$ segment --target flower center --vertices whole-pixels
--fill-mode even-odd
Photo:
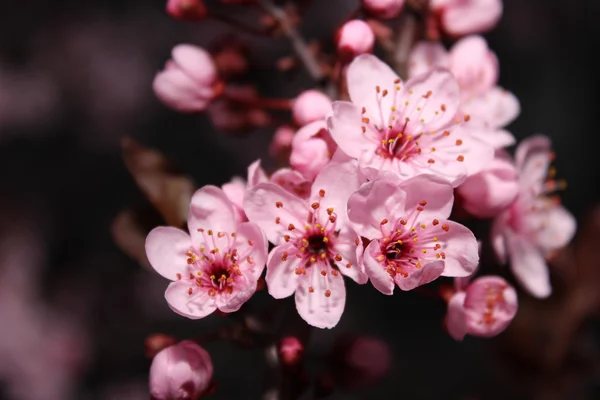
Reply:
[[[327,245],[326,241],[324,241],[325,237],[325,235],[321,234],[316,234],[309,236],[307,240],[308,244],[307,248],[309,252],[315,254],[323,252],[321,251],[326,251],[328,246]]]

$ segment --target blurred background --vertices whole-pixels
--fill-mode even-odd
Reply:
[[[124,164],[121,143],[125,136],[162,153],[199,186],[225,183],[236,175],[245,176],[247,164],[260,157],[268,170],[276,165],[267,154],[274,126],[234,135],[216,132],[205,115],[183,115],[167,109],[155,98],[151,86],[154,75],[162,68],[174,45],[185,42],[206,46],[233,30],[220,22],[182,23],[166,16],[163,0],[120,0],[58,1],[33,0],[6,4],[0,16],[0,301],[0,399],[30,400],[79,399],[148,399],[147,379],[150,362],[144,354],[144,338],[159,331],[181,338],[199,336],[228,321],[215,315],[199,322],[180,317],[169,310],[163,296],[167,282],[118,248],[112,235],[128,228],[115,227],[115,219],[127,210],[148,208],[148,202]],[[557,174],[570,184],[561,199],[582,225],[574,244],[555,260],[555,296],[541,303],[522,295],[519,315],[509,330],[493,340],[468,337],[462,344],[454,341],[443,330],[444,303],[413,293],[399,293],[387,298],[369,286],[350,285],[346,311],[336,330],[314,332],[310,351],[318,355],[341,334],[369,335],[387,341],[394,361],[389,375],[376,386],[333,393],[331,399],[600,399],[600,330],[595,289],[600,286],[597,246],[600,231],[598,145],[596,129],[600,126],[599,94],[600,2],[593,0],[504,0],[505,13],[498,27],[486,36],[500,61],[500,84],[517,95],[523,108],[520,116],[509,128],[519,140],[536,132],[550,135],[555,146]],[[240,349],[223,343],[206,345],[213,358],[219,387],[212,399],[259,399],[265,388],[266,363],[260,350]],[[311,82],[301,73],[292,80],[274,68],[275,61],[290,53],[284,39],[257,39],[246,34],[239,39],[250,49],[251,78],[267,96],[294,97]],[[312,1],[301,30],[307,39],[330,40],[338,24],[357,7],[358,0]],[[585,300],[574,303],[572,293],[577,293]]]

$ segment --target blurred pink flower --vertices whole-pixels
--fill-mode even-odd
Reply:
[[[267,242],[263,232],[257,225],[247,222],[238,224],[233,206],[223,191],[215,186],[204,186],[195,193],[191,201],[188,223],[190,234],[173,227],[157,227],[150,232],[146,240],[146,252],[150,263],[155,270],[164,277],[173,281],[164,293],[170,307],[179,314],[192,319],[203,318],[218,309],[224,312],[236,312],[256,291],[258,279],[263,271],[267,256]]]
[[[460,203],[466,211],[475,216],[481,218],[490,218],[498,215],[505,210],[512,204],[519,192],[518,173],[509,155],[504,150],[497,150],[494,158],[490,164],[482,171],[474,175],[467,178],[466,181],[457,188],[457,192],[460,199]]]
[[[415,77],[403,84],[392,69],[373,55],[364,54],[356,58],[348,67],[347,80],[351,102],[337,101],[333,103],[333,113],[327,121],[331,135],[341,149],[350,156],[357,159],[362,170],[370,179],[382,172],[389,171],[405,179],[424,173],[434,174],[447,178],[457,187],[466,177],[482,170],[493,159],[493,148],[464,128],[470,119],[467,115],[462,119],[457,118],[460,102],[460,94],[457,81],[449,71],[435,68],[426,74]]]
[[[331,111],[331,99],[323,93],[317,90],[306,90],[299,95],[293,102],[292,111],[293,117],[295,121],[299,126],[303,126],[312,122],[319,120],[324,120]]]
[[[247,222],[247,219],[243,209],[244,196],[247,189],[252,187],[259,183],[268,181],[269,179],[261,166],[261,160],[256,160],[247,168],[247,180],[238,177],[234,177],[231,181],[222,185],[222,190],[231,202],[235,212],[237,221],[238,223]]]
[[[357,336],[355,337],[343,337],[337,340],[332,355],[332,360],[334,363],[334,378],[337,384],[347,388],[354,389],[363,386],[372,384],[383,378],[389,372],[392,361],[392,352],[387,343],[380,339],[366,336]]]
[[[272,183],[262,183],[249,190],[246,196],[244,207],[249,220],[258,224],[264,229],[269,241],[275,245],[268,258],[266,280],[270,294],[278,299],[290,296],[295,292],[296,307],[301,317],[311,325],[321,328],[332,328],[337,324],[344,310],[346,294],[343,274],[360,283],[366,283],[366,274],[358,267],[357,256],[362,248],[360,241],[347,222],[346,203],[349,195],[359,187],[361,183],[355,161],[335,158],[320,172],[312,186],[310,197],[306,200],[293,195]]]
[[[269,153],[271,157],[285,159],[289,155],[291,148],[292,143],[295,133],[294,129],[287,125],[282,125],[276,129],[271,142],[269,149]]]
[[[495,219],[492,229],[492,243],[501,262],[506,262],[508,256],[513,273],[523,288],[535,297],[543,298],[552,294],[546,260],[555,251],[566,245],[573,237],[576,227],[576,222],[573,216],[554,199],[545,196],[561,186],[554,180],[546,180],[549,172],[549,164],[553,156],[550,140],[543,135],[537,135],[522,141],[515,152],[515,162],[519,179],[519,195],[510,207]]]
[[[215,97],[219,95],[221,90],[215,65],[210,54],[199,47],[187,44],[182,44],[174,47],[172,53],[172,59],[167,62],[164,70],[157,74],[154,80],[153,86],[156,96],[169,107],[182,112],[196,112],[203,111]]]
[[[337,50],[340,57],[346,62],[350,61],[360,54],[369,53],[372,51],[375,43],[375,35],[369,24],[361,20],[355,19],[356,20],[351,20],[343,24],[336,33],[336,38]]]
[[[385,19],[390,19],[398,16],[400,12],[404,6],[404,0],[362,0],[362,6],[367,12],[375,17]]]
[[[282,364],[286,366],[293,366],[299,363],[302,359],[304,352],[304,347],[298,338],[293,336],[287,336],[282,339],[279,344],[278,350],[280,359]]]
[[[191,341],[182,341],[163,350],[154,357],[150,370],[149,386],[151,396],[157,400],[195,400],[200,398],[210,386],[213,375],[213,365],[209,353],[197,344]]]
[[[452,36],[461,36],[476,33],[482,33],[488,31],[496,25],[502,16],[503,8],[502,0],[430,0],[430,9],[439,16],[440,23],[443,30]]]
[[[183,20],[199,20],[203,18],[207,15],[207,10],[202,0],[167,0],[166,10],[169,15],[175,18]]]
[[[385,294],[392,295],[395,284],[402,290],[409,290],[432,281],[441,276],[451,276],[460,277],[470,275],[478,265],[479,259],[477,242],[472,232],[462,225],[448,220],[453,204],[453,187],[447,180],[431,175],[420,175],[402,182],[395,175],[372,181],[362,186],[357,192],[350,196],[348,203],[348,215],[355,230],[358,234],[371,240],[363,255],[364,266],[371,282],[376,289]]]
[[[492,276],[482,276],[469,284],[467,280],[450,299],[448,305],[448,312],[446,318],[446,326],[450,335],[456,340],[461,341],[467,333],[474,336],[489,337],[495,336],[505,330],[516,314],[518,306],[517,295],[514,289],[502,277]]]
[[[330,135],[324,120],[319,120],[306,125],[299,130],[294,137],[292,143],[292,150],[290,156],[290,164],[294,169],[300,171],[308,180],[313,180],[318,173],[326,166],[337,149],[337,145]]]

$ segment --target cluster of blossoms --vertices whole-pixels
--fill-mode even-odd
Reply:
[[[458,39],[449,51],[437,40],[413,44],[408,61],[407,79],[402,79],[390,66],[371,53],[378,37],[367,20],[349,20],[337,31],[338,59],[334,74],[339,74],[340,101],[312,88],[287,103],[294,122],[277,128],[270,151],[289,165],[267,174],[258,159],[248,167],[247,179],[236,178],[220,187],[204,186],[195,193],[189,207],[188,232],[172,227],[156,227],[146,238],[146,253],[153,268],[171,282],[164,296],[174,312],[196,320],[216,311],[234,313],[255,293],[264,270],[268,293],[277,300],[294,295],[297,312],[308,324],[318,328],[336,327],[345,309],[347,283],[369,284],[385,295],[412,290],[443,277],[454,277],[454,288],[443,296],[449,307],[444,323],[451,337],[461,341],[466,334],[487,337],[503,332],[517,312],[517,291],[501,276],[478,276],[480,244],[469,228],[451,218],[457,214],[492,220],[491,241],[499,262],[508,263],[521,288],[540,299],[552,293],[546,259],[573,237],[576,221],[550,194],[564,185],[553,179],[551,142],[541,134],[520,142],[513,156],[505,149],[517,142],[505,128],[520,114],[520,104],[513,94],[498,86],[498,61],[483,37],[474,34],[491,28],[501,16],[501,0],[430,1],[426,24],[430,37],[471,35]],[[208,111],[214,121],[241,118],[244,129],[269,119],[258,117],[270,103],[252,91],[242,96],[227,80],[213,55],[192,45],[175,46],[172,58],[153,83],[157,96],[167,105],[182,112]],[[385,20],[398,17],[406,6],[403,1],[362,1],[364,14]],[[210,14],[200,1],[169,1],[168,13],[178,18],[201,19]],[[220,100],[243,107],[214,110]],[[208,356],[194,348],[205,365]],[[196,346],[184,341],[179,346]]]

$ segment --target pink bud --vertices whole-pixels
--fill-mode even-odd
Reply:
[[[358,336],[345,338],[339,341],[336,345],[334,350],[335,374],[335,379],[337,383],[345,387],[354,388],[365,385],[370,385],[382,378],[388,373],[391,365],[391,352],[388,345],[380,339],[369,337]]]
[[[347,22],[341,27],[337,33],[337,45],[338,53],[345,62],[348,62],[358,55],[372,51],[375,41],[375,35],[369,24],[361,20],[352,20]]]
[[[329,112],[331,111],[331,99],[320,91],[314,90],[308,90],[303,92],[294,100],[292,108],[292,113],[295,121],[298,125],[303,126],[311,122],[319,120],[324,120]]]
[[[289,153],[291,148],[292,141],[294,137],[295,131],[289,126],[284,125],[277,128],[272,139],[269,150],[271,157],[276,158],[285,158],[289,157]],[[285,157],[286,153],[288,157]],[[284,157],[280,157],[283,155]]]
[[[509,324],[516,314],[518,306],[517,295],[513,287],[508,284],[503,278],[496,276],[483,276],[474,281],[463,291],[457,291],[448,303],[448,312],[446,318],[446,325],[449,333],[456,340],[462,340],[466,334],[484,337],[492,337],[502,332]]]
[[[304,349],[302,343],[295,337],[285,337],[280,341],[279,348],[279,356],[282,364],[286,366],[294,366],[300,362],[302,358],[304,353]]]
[[[430,0],[430,8],[438,17],[442,26],[444,31],[450,35],[456,37],[476,33],[480,33],[488,31],[496,25],[501,17],[503,10],[502,0]]]
[[[149,383],[151,396],[158,400],[192,400],[200,398],[209,388],[213,374],[213,365],[209,354],[202,347],[191,341],[183,341],[159,352],[155,357],[150,368],[150,376]]]
[[[210,54],[201,48],[191,45],[184,44],[173,47],[172,58],[166,64],[165,69],[156,75],[153,84],[154,91],[158,98],[168,106],[182,112],[196,112],[204,110],[208,105],[221,91],[215,65]]]
[[[375,17],[383,19],[390,19],[398,16],[404,5],[404,0],[362,0],[362,4],[365,11]]]
[[[293,138],[290,159],[290,165],[296,170],[309,180],[313,180],[317,175],[329,162],[337,147],[335,143],[331,138],[327,130],[325,121],[321,120],[317,120],[302,127]]]
[[[186,20],[199,20],[205,17],[207,13],[207,9],[202,0],[168,0],[166,7],[167,13],[171,16],[177,19]]]

